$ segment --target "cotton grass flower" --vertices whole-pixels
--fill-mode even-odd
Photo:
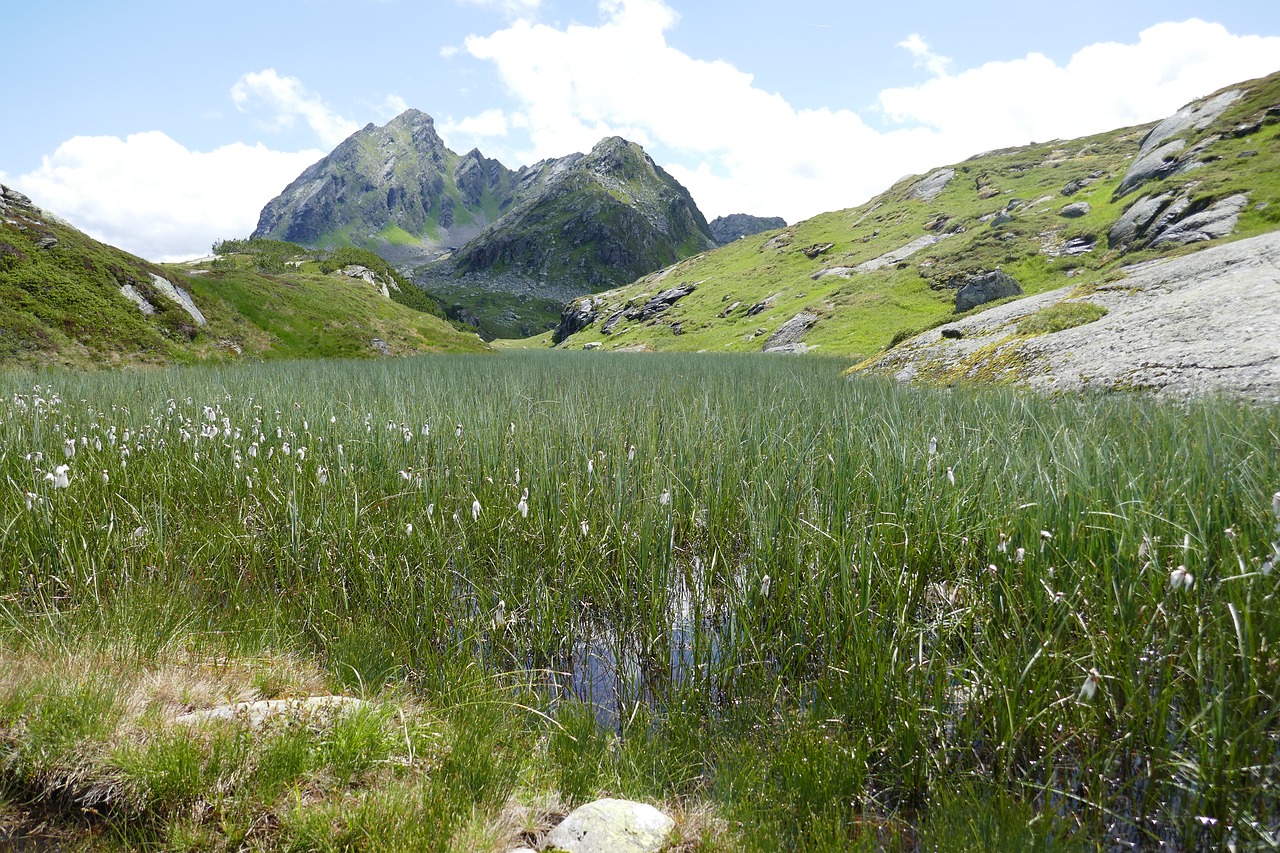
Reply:
[[[481,505],[478,499],[474,499],[471,509],[471,513],[474,521],[478,521],[482,511]]]
[[[53,489],[64,489],[69,487],[69,466],[64,464],[58,466],[51,472],[45,474],[45,479]]]
[[[527,518],[529,509],[528,502],[528,489],[525,490],[517,505],[517,510],[519,511],[522,518]]]
[[[771,579],[770,575],[766,573],[761,580],[760,587],[760,597],[766,599],[769,597],[771,589]]]
[[[589,524],[587,520],[582,520],[580,523],[580,529],[582,537],[587,537],[589,534]]]
[[[671,496],[669,490],[664,490],[659,497],[659,504],[662,506],[666,506],[670,504]]]
[[[1082,702],[1092,700],[1096,695],[1100,685],[1102,677],[1097,668],[1091,668],[1088,673],[1082,685],[1077,698]]]
[[[1170,573],[1170,586],[1174,591],[1183,590],[1191,590],[1195,583],[1193,574],[1183,565],[1180,565]]]

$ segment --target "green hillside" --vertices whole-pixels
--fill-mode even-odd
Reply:
[[[303,357],[396,355],[435,351],[468,352],[484,349],[475,336],[457,331],[440,318],[387,298],[379,289],[357,279],[323,274],[319,262],[290,261],[275,255],[267,266],[250,254],[197,265],[157,265],[97,241],[37,207],[22,195],[4,188],[0,225],[0,365],[60,365],[87,366]],[[187,298],[194,312],[182,306]]]
[[[1280,76],[1240,84],[1179,112],[1142,148],[1155,123],[1068,141],[1055,141],[984,153],[928,175],[908,177],[860,207],[821,215],[797,225],[751,237],[685,261],[620,289],[578,300],[566,308],[560,329],[573,331],[561,346],[610,350],[760,351],[769,346],[862,360],[911,335],[956,318],[956,291],[977,274],[1000,270],[1015,278],[1026,296],[1071,284],[1086,288],[1119,275],[1119,268],[1139,261],[1192,251],[1213,236],[1191,227],[1224,206],[1239,208],[1225,239],[1261,234],[1280,226]],[[1145,210],[1136,227],[1120,227]],[[1146,164],[1145,176],[1125,177]],[[1177,230],[1178,241],[1160,242]]]

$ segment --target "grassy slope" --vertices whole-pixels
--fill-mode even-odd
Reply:
[[[956,178],[934,201],[923,202],[908,195],[917,179],[904,180],[860,207],[821,215],[788,228],[748,238],[671,267],[660,280],[650,277],[605,295],[609,304],[594,326],[568,339],[567,348],[602,340],[606,349],[643,344],[659,350],[760,351],[771,332],[803,309],[822,318],[804,340],[822,353],[860,359],[885,348],[893,339],[952,318],[954,291],[944,287],[947,279],[1001,267],[1033,294],[1072,283],[1086,286],[1133,262],[1190,251],[1196,247],[1123,253],[1108,250],[1106,232],[1132,202],[1154,188],[1150,185],[1113,202],[1112,196],[1149,125],[1068,141],[1058,141],[987,153],[956,165]],[[1249,236],[1274,229],[1280,221],[1280,126],[1271,123],[1252,136],[1215,143],[1218,161],[1160,183],[1157,192],[1176,190],[1195,182],[1194,197],[1214,199],[1248,190],[1251,204],[1240,221],[1236,236]],[[681,282],[700,282],[698,289],[648,326],[623,320],[609,337],[599,329],[611,312]],[[1208,130],[1188,137],[1188,148],[1210,133],[1232,127],[1280,101],[1280,74],[1247,84],[1250,93]],[[894,250],[926,234],[950,232],[958,226],[965,229],[899,263],[872,273],[812,280],[811,275],[827,267],[851,267]],[[1097,248],[1083,257],[1050,258],[1044,249],[1080,235],[1098,238]],[[1102,177],[1069,198],[1059,194],[1067,183],[1101,170]],[[1064,219],[1057,214],[1065,204],[1086,201],[1093,209],[1081,219]],[[1012,222],[994,226],[981,219],[1005,210],[1015,198]],[[777,293],[774,307],[748,318],[746,308]],[[834,248],[811,261],[801,249],[830,242]],[[948,220],[936,233],[927,228],[942,216]],[[742,303],[725,318],[720,315],[736,303]]]
[[[483,350],[482,343],[442,321],[388,300],[361,282],[300,271],[268,276],[245,266],[196,274],[187,266],[158,266],[96,241],[73,228],[44,219],[9,212],[14,223],[0,223],[0,364],[49,365],[151,364],[233,359],[237,345],[246,357],[262,358],[375,355],[371,342],[375,336],[387,342],[393,354],[434,351],[468,352]],[[189,292],[210,323],[197,327],[186,313],[151,289],[151,274],[163,276]],[[148,318],[118,290],[125,283],[132,283],[157,307],[157,314]],[[48,236],[58,240],[52,247],[38,249],[37,243]]]
[[[387,343],[394,356],[420,352],[480,352],[485,347],[475,336],[455,330],[443,320],[406,307],[384,297],[365,283],[312,272],[301,272],[267,277],[247,269],[217,270],[189,278],[189,290],[200,305],[213,308],[207,335],[218,340],[235,341],[246,354],[263,358],[322,357],[354,357],[377,354],[370,344],[375,337]],[[207,348],[198,351],[203,357],[211,354]]]

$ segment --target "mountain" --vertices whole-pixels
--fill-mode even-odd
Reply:
[[[444,146],[429,115],[410,109],[384,127],[366,126],[304,172],[262,210],[254,237],[288,241],[311,247],[357,246],[372,250],[400,268],[418,268],[417,280],[427,290],[442,297],[455,318],[468,322],[488,337],[532,335],[554,326],[563,302],[576,296],[621,284],[715,245],[709,227],[687,190],[657,165],[639,146],[618,138],[605,139],[589,153],[548,160],[514,171],[474,150],[459,156]]]
[[[432,260],[472,239],[487,224],[499,218],[516,199],[515,174],[497,161],[486,158],[475,150],[460,156],[447,148],[436,131],[432,117],[409,109],[381,128],[370,124],[341,143],[333,152],[306,170],[263,208],[253,237],[287,241],[310,247],[358,246],[371,249],[394,264],[417,264]]]
[[[861,369],[949,381],[967,378],[1027,379],[1015,351],[1028,353],[1027,369],[1054,369],[1013,339],[1037,337],[1036,351],[1067,328],[1117,313],[1136,264],[1180,257],[1214,244],[1265,235],[1280,228],[1280,73],[1225,89],[1186,106],[1164,121],[1072,140],[1059,140],[988,152],[922,175],[905,178],[867,203],[745,239],[646,276],[624,287],[576,300],[566,306],[554,338],[564,347],[634,350],[817,352],[863,363]],[[1239,327],[1238,339],[1270,326],[1250,322],[1226,297],[1256,290],[1196,288],[1196,302],[1182,302],[1181,313],[1196,316],[1218,311],[1218,325],[1201,323],[1200,329]],[[1009,321],[978,337],[977,318],[990,307],[1051,293],[1050,303],[1067,303],[1027,323]],[[1140,371],[1111,384],[1145,387],[1160,384]],[[1152,327],[1152,334],[1199,334],[1189,326]],[[1192,273],[1201,281],[1218,267],[1193,264]],[[1260,310],[1280,317],[1280,307],[1259,301]],[[1230,348],[1233,336],[1216,334],[1215,345]],[[1280,348],[1273,344],[1271,359],[1280,364]]]
[[[545,316],[538,331],[554,325],[559,306],[576,296],[613,287],[715,246],[709,227],[688,191],[653,161],[639,145],[614,136],[601,141],[590,152],[540,163],[516,173],[519,201],[506,215],[480,233],[454,256],[419,273],[427,289],[445,296],[469,289],[505,292],[553,301],[557,309]]]
[[[252,246],[255,253],[212,259],[193,265],[157,265],[94,240],[9,187],[0,187],[0,366],[152,364],[304,356],[368,356],[438,351],[470,352],[485,349],[475,336],[457,331],[440,318],[408,307],[382,294],[388,279],[321,273],[319,262],[305,257],[299,247],[262,243]],[[281,247],[266,258],[258,252],[269,245]]]
[[[780,229],[787,227],[787,223],[782,217],[759,217],[746,214],[730,214],[732,215],[718,217],[709,224],[710,231],[717,244],[723,246],[737,240],[767,231]]]

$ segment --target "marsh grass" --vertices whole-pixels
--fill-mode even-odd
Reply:
[[[690,819],[681,843],[704,850],[933,848],[952,838],[985,849],[1170,843],[1186,847],[1265,846],[1280,832],[1276,575],[1263,572],[1278,535],[1270,498],[1280,484],[1280,414],[1216,399],[1178,406],[1125,397],[1036,397],[1005,390],[923,389],[840,377],[837,363],[721,357],[614,358],[522,353],[483,359],[445,357],[370,364],[319,363],[101,374],[5,374],[0,386],[0,642],[8,675],[0,702],[0,758],[8,798],[30,803],[68,772],[126,781],[123,845],[308,849],[503,849],[536,838],[549,814],[605,794],[655,801]],[[284,733],[243,750],[239,734],[171,732],[160,709],[217,705],[215,694],[261,697],[330,690],[376,698],[384,710],[328,732]],[[136,674],[174,660],[229,676],[220,690],[161,675],[163,690],[139,700]],[[101,660],[85,684],[9,663],[69,658]],[[54,490],[44,474],[68,463],[70,486]],[[92,786],[63,785],[78,809]],[[1180,566],[1195,582],[1170,583]]]

